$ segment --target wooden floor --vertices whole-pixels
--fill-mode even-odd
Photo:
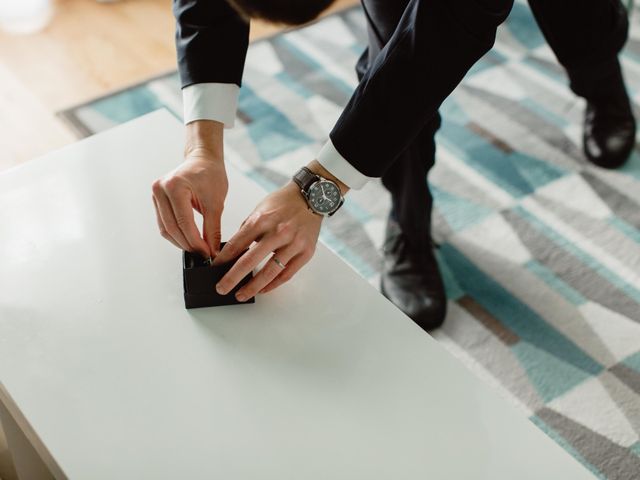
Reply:
[[[175,69],[174,20],[171,11],[171,0],[124,0],[114,3],[99,3],[94,0],[54,0],[54,17],[44,31],[28,35],[12,35],[0,32],[0,171],[74,141],[73,134],[54,116],[56,112],[110,92]],[[251,27],[252,39],[275,33],[279,27],[256,22]],[[332,11],[355,4],[358,0],[337,0]]]

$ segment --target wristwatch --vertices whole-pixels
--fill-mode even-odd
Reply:
[[[314,173],[306,167],[302,167],[293,177],[293,181],[298,185],[311,211],[317,214],[325,216],[331,216],[341,207],[344,202],[344,198],[341,193],[339,186],[334,182],[319,175]]]

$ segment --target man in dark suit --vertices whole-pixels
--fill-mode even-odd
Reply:
[[[440,125],[439,107],[474,63],[493,46],[497,26],[506,19],[514,0],[362,0],[368,23],[369,45],[356,66],[360,82],[316,159],[294,175],[293,181],[264,198],[220,252],[220,217],[227,191],[222,145],[223,127],[232,127],[248,42],[248,18],[259,18],[296,25],[313,19],[334,0],[174,0],[178,60],[183,89],[187,135],[184,164],[154,183],[153,192],[161,234],[178,247],[215,258],[214,263],[228,262],[256,240],[217,287],[224,294],[268,255],[273,255],[252,281],[239,292],[240,300],[274,289],[292,277],[312,257],[323,218],[336,212],[349,188],[359,189],[371,178],[380,177],[393,198],[387,226],[381,287],[384,294],[427,331],[441,324],[446,312],[446,297],[430,241],[431,196],[425,178],[435,159],[434,136]],[[636,127],[617,56],[627,38],[628,22],[621,0],[528,0],[547,41],[568,73],[572,90],[587,100],[584,128],[584,149],[587,160],[605,168],[614,168],[625,162],[634,146]],[[192,207],[204,215],[202,238],[195,224]]]

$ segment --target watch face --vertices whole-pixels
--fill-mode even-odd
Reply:
[[[329,181],[324,180],[313,183],[309,189],[308,199],[311,206],[317,213],[326,214],[333,212],[337,208],[340,203],[341,196],[340,191],[336,184]]]

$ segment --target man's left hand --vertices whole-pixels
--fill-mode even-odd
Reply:
[[[296,184],[291,182],[265,197],[243,223],[237,233],[231,237],[213,261],[213,265],[219,265],[235,258],[251,246],[249,250],[241,256],[230,270],[217,284],[216,289],[220,294],[225,294],[232,290],[248,273],[252,271],[268,256],[272,255],[280,264],[271,257],[250,282],[239,290],[236,294],[237,301],[244,301],[260,293],[265,293],[278,287],[293,277],[312,257],[315,251],[323,217],[310,211]]]

